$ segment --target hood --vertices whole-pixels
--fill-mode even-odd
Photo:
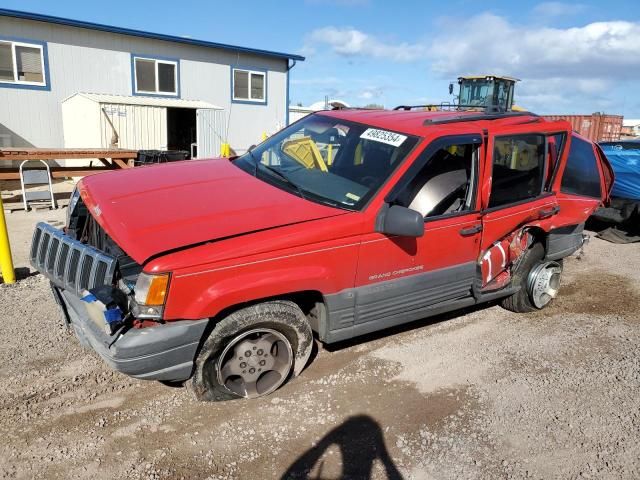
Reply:
[[[114,241],[137,263],[142,264],[151,257],[169,251],[205,242],[342,214],[342,210],[314,203],[277,188],[245,172],[225,159],[178,162],[88,176],[81,180],[78,187],[82,198],[92,215]]]

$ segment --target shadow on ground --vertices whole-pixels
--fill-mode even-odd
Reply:
[[[281,480],[338,478],[343,479],[369,479],[372,475],[374,461],[378,460],[382,465],[388,479],[393,480],[399,480],[403,478],[387,451],[382,430],[379,424],[372,417],[365,415],[357,415],[349,418],[344,422],[330,431],[316,444],[297,458],[282,476]],[[342,471],[338,476],[325,471],[325,463],[324,456],[332,446],[336,446],[340,451],[342,460]]]

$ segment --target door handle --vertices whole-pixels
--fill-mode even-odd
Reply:
[[[552,206],[554,207],[539,210],[539,218],[542,219],[548,218],[557,214],[560,210],[560,206],[556,205]]]
[[[464,228],[460,230],[459,231],[460,235],[463,236],[470,236],[478,233],[482,231],[483,227],[480,223],[473,226]]]

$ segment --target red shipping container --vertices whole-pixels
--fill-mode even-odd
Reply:
[[[612,141],[619,140],[621,132],[623,120],[623,116],[619,115],[611,115],[599,113],[595,113],[591,115],[543,115],[544,118],[550,120],[566,120],[571,124],[574,131],[583,136],[595,142],[604,141]]]

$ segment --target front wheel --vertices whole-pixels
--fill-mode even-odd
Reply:
[[[310,326],[304,314],[295,303],[287,301],[270,301],[241,309],[229,315],[217,324],[205,342],[196,360],[194,374],[187,384],[198,400],[223,400],[237,398],[256,398],[270,394],[281,386],[292,376],[298,375],[309,359],[313,345],[313,338]]]
[[[508,310],[519,313],[524,313],[539,310],[547,306],[558,294],[563,266],[562,260],[555,261],[545,260],[545,252],[542,243],[534,243],[525,255],[513,276],[511,285],[520,287],[519,291],[501,301],[501,306]]]
[[[239,334],[229,342],[215,363],[216,382],[239,397],[254,398],[271,393],[283,384],[289,376],[293,363],[293,352],[291,344],[285,335],[276,330],[269,328],[255,328]]]

